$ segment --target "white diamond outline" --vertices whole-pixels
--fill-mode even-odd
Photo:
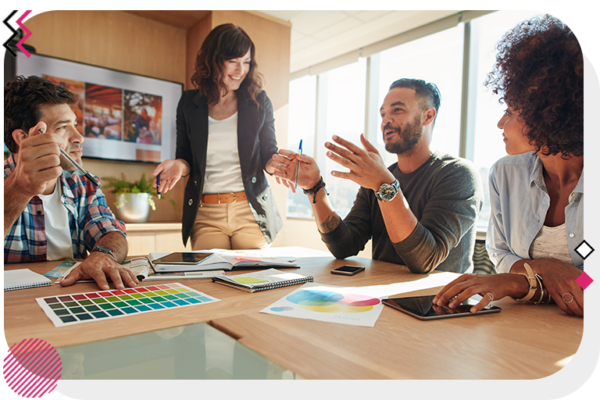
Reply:
[[[584,260],[596,250],[585,240],[584,240],[575,248],[575,252]],[[583,247],[584,245],[588,247],[586,248],[589,248],[589,252],[585,256],[581,253],[579,249]]]

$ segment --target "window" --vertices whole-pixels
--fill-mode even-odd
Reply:
[[[300,141],[303,140],[303,153],[314,157],[315,141],[316,86],[317,80],[316,76],[305,76],[290,82],[289,99],[288,142],[289,149],[297,151]],[[309,200],[300,189],[294,194],[289,188],[287,191],[287,216],[298,218],[312,218],[312,209]]]
[[[327,184],[327,189],[330,195],[329,199],[338,215],[343,218],[348,214],[355,200],[359,185],[350,180],[338,178],[331,175],[332,170],[347,172],[348,170],[325,156],[324,142],[332,141],[331,136],[337,135],[361,147],[360,134],[364,132],[366,75],[366,58],[361,58],[358,62],[328,71],[319,76],[319,91],[326,94],[326,99],[319,104],[318,110],[319,120],[319,129],[317,139],[317,160],[323,176]]]

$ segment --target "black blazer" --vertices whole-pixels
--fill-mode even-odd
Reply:
[[[263,90],[257,97],[260,108],[253,102],[238,96],[238,115],[237,142],[243,183],[250,207],[267,243],[271,243],[283,224],[272,194],[263,171],[266,164],[277,151],[272,103]],[[185,190],[182,223],[182,234],[184,246],[190,237],[203,191],[204,177],[206,168],[208,133],[208,106],[205,98],[196,90],[188,90],[183,93],[177,108],[177,138],[176,157],[187,161],[191,169],[190,176]]]

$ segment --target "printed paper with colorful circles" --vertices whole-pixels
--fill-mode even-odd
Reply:
[[[380,299],[365,293],[363,289],[313,284],[306,284],[260,312],[277,315],[298,318],[309,319],[347,324],[373,327],[382,310],[383,306]]]

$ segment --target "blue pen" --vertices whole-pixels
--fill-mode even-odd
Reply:
[[[158,199],[161,199],[161,195],[159,187],[160,187],[160,174],[158,174],[157,177],[157,195]]]
[[[295,189],[297,189],[297,185],[299,173],[299,161],[298,159],[297,166],[297,171],[295,183]],[[299,145],[299,154],[302,154],[302,140],[301,138]]]

